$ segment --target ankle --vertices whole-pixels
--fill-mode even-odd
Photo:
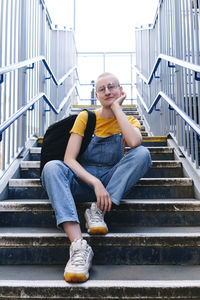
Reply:
[[[82,235],[79,223],[75,222],[71,222],[71,221],[69,222],[65,222],[61,225],[63,225],[63,228],[71,243],[76,240],[84,238],[82,236]]]

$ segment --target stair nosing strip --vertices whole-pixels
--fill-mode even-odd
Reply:
[[[159,186],[162,184],[164,184],[164,186],[183,186],[181,185],[188,186],[192,186],[193,184],[193,182],[191,178],[184,178],[174,177],[172,178],[143,178],[138,181],[138,183],[132,188],[142,186]],[[38,187],[38,188],[42,187],[40,180],[41,179],[10,179],[9,182],[9,187]]]
[[[112,212],[122,211],[137,212],[144,212],[142,211],[155,212],[196,212],[200,211],[200,200],[181,200],[183,201],[174,200],[174,202],[161,199],[159,202],[155,200],[140,200],[136,201],[132,200],[122,201],[120,205],[120,208],[116,207],[112,208]],[[19,212],[23,213],[34,212],[52,212],[53,210],[52,206],[50,201],[39,201],[27,202],[20,200],[14,202],[4,201],[0,201],[0,212]],[[89,202],[79,203],[79,210],[84,209],[90,206]]]
[[[186,247],[200,247],[200,233],[176,233],[172,234],[166,233],[116,233],[109,233],[104,236],[90,236],[86,233],[84,233],[83,236],[89,243],[92,247],[102,246],[111,247],[171,247],[175,248]],[[44,234],[40,233],[14,234],[2,233],[4,234],[0,234],[0,248],[8,248],[12,247],[19,248],[56,247],[64,247],[69,246],[70,242],[64,233],[48,233]]]
[[[164,280],[166,279],[160,280],[122,280],[93,280],[91,279],[85,282],[80,284],[76,283],[71,284],[66,282],[63,278],[63,280],[23,280],[0,280],[0,287],[10,287],[12,290],[18,287],[23,289],[24,287],[43,288],[57,288],[55,289],[63,288],[68,289],[68,288],[72,289],[76,289],[78,288],[83,290],[85,289],[99,287],[109,288],[113,287],[120,288],[125,287],[129,287],[133,289],[144,288],[187,288],[185,287],[194,288],[200,288],[200,280],[188,280],[190,279],[184,280]],[[52,297],[48,299],[53,299]]]
[[[183,165],[182,164],[179,160],[153,160],[152,162],[152,166],[149,168],[167,168],[165,167],[172,168],[179,168]],[[23,169],[36,169],[40,168],[40,161],[23,161],[20,163],[20,167],[23,171]]]

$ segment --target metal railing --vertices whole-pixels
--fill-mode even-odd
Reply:
[[[135,71],[133,67],[135,63],[135,52],[78,52],[79,77],[80,79],[80,92],[81,104],[99,104],[95,97],[94,88],[94,83],[96,79],[101,73],[106,72],[110,72],[115,74],[119,77],[120,83],[124,88],[127,94],[127,97],[124,104],[136,104],[135,77]]]
[[[200,145],[199,141],[200,133],[200,128],[199,124],[200,118],[200,80],[199,76],[200,72],[199,31],[199,4],[197,0],[181,0],[177,1],[171,0],[163,0],[159,2],[155,19],[153,25],[136,29],[136,86],[138,99],[138,103],[152,134],[155,135],[166,135],[170,133],[176,141],[181,149],[184,153],[199,170],[200,164]],[[165,101],[158,101],[161,99]]]
[[[77,53],[74,39],[73,32],[62,28],[58,30],[52,25],[51,20],[43,0],[28,0],[24,1],[12,0],[4,0],[0,2],[0,38],[1,42],[0,47],[0,116],[1,120],[0,131],[2,138],[0,145],[0,160],[1,170],[0,175],[2,175],[23,149],[31,138],[43,135],[45,130],[50,123],[66,115],[71,103],[77,103],[77,91],[76,87],[77,77]]]

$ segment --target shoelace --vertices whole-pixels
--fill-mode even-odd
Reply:
[[[100,222],[104,221],[103,217],[103,213],[99,210],[95,210],[94,212],[94,210],[90,210],[91,216],[91,221],[90,219],[91,223]]]
[[[84,265],[86,260],[88,250],[87,252],[87,249],[83,250],[84,249],[77,249],[76,251],[75,249],[72,255],[70,260],[72,265]]]

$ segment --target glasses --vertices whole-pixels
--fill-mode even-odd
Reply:
[[[111,92],[117,88],[118,86],[119,88],[119,84],[111,84],[113,83],[109,84],[106,86],[102,86],[97,89],[97,93],[102,94],[104,94],[106,91],[106,87],[109,91],[110,92]]]

